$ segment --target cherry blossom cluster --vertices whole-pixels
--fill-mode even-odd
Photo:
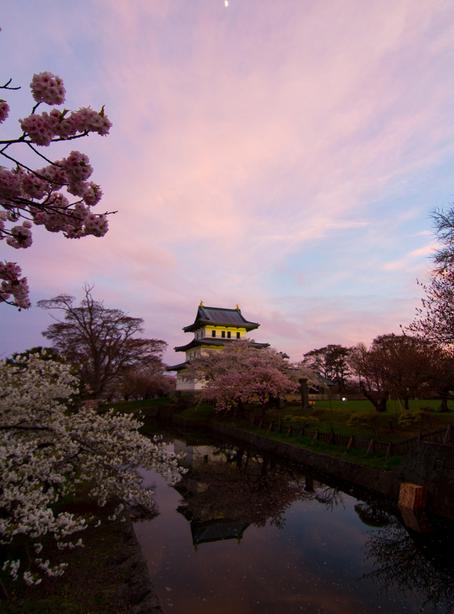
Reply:
[[[16,138],[0,141],[0,153],[6,164],[0,167],[0,240],[5,240],[9,246],[16,249],[29,248],[33,242],[33,226],[40,225],[50,232],[62,233],[66,238],[80,238],[90,235],[102,238],[108,230],[107,213],[101,214],[91,211],[101,201],[102,193],[100,186],[90,180],[93,169],[87,156],[79,151],[72,151],[64,158],[53,161],[40,152],[39,147],[48,146],[53,142],[70,140],[83,137],[94,132],[100,135],[108,135],[111,124],[103,109],[96,111],[89,107],[84,107],[74,111],[53,108],[49,111],[37,112],[38,107],[43,103],[51,106],[60,105],[65,101],[65,90],[62,79],[48,72],[43,72],[34,75],[30,85],[35,104],[30,115],[20,120],[21,134]],[[8,271],[8,279],[0,275],[7,283],[1,290],[0,300],[24,308],[29,306],[28,288],[19,266],[14,263],[6,263],[15,266]],[[25,147],[47,163],[43,168],[32,168],[20,160],[14,153],[20,147]],[[9,116],[9,107],[6,101],[0,99],[0,124]],[[3,89],[17,89],[4,85]],[[16,276],[11,278],[13,268]]]
[[[11,302],[21,308],[26,308],[30,307],[28,282],[26,278],[21,276],[21,270],[19,266],[12,262],[0,262],[0,302]]]
[[[160,471],[171,484],[179,480],[182,472],[178,460],[160,440],[145,438],[138,431],[142,423],[130,415],[123,415],[112,410],[100,416],[94,408],[76,408],[74,397],[78,389],[78,382],[68,365],[51,359],[43,352],[0,363],[0,377],[2,384],[0,395],[0,489],[2,496],[0,506],[0,542],[16,549],[26,540],[28,552],[34,551],[35,556],[11,557],[4,562],[3,569],[14,579],[20,579],[29,584],[38,584],[43,576],[57,576],[63,574],[65,565],[53,565],[45,553],[50,543],[55,542],[60,550],[84,545],[79,534],[95,521],[95,517],[70,513],[54,505],[64,497],[75,495],[82,489],[102,507],[113,501],[116,505],[114,516],[124,518],[130,509],[153,510],[152,492],[144,486],[136,468],[140,466]]]
[[[9,114],[9,107],[6,101],[2,100],[0,100],[0,123],[1,123],[6,120]]]
[[[218,411],[228,411],[242,404],[257,403],[263,405],[268,402],[271,397],[276,397],[293,392],[297,389],[297,384],[287,361],[277,352],[270,348],[256,348],[250,341],[235,341],[225,346],[222,352],[210,352],[192,361],[187,374],[205,381],[205,385],[202,391],[202,397],[215,402]]]
[[[111,122],[104,113],[103,109],[98,112],[89,107],[85,107],[74,112],[60,111],[55,109],[50,112],[34,113],[20,120],[20,126],[32,143],[42,146],[48,146],[53,140],[62,140],[74,137],[77,135],[86,135],[93,132],[103,136],[108,134],[111,126]]]
[[[59,105],[64,102],[66,93],[62,79],[48,72],[42,72],[33,76],[30,86],[34,98],[37,103],[44,102],[50,105]]]

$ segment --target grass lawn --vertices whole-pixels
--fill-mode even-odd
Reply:
[[[212,406],[202,403],[190,406],[179,414],[186,424],[202,425],[211,419],[227,420],[239,427],[259,432],[263,436],[343,458],[375,468],[390,469],[400,464],[401,458],[396,455],[386,459],[383,455],[366,454],[365,450],[352,448],[347,451],[345,447],[333,445],[320,441],[313,441],[312,435],[317,430],[321,433],[335,433],[340,435],[357,437],[365,440],[372,439],[385,443],[397,443],[417,436],[421,433],[425,433],[441,429],[450,424],[454,426],[454,402],[450,402],[451,411],[444,413],[436,411],[441,403],[437,400],[424,400],[412,401],[407,412],[399,401],[389,401],[387,412],[381,413],[377,412],[370,401],[317,401],[310,410],[304,411],[297,405],[288,405],[279,409],[268,410],[265,421],[283,422],[297,428],[304,425],[306,429],[305,437],[256,429],[245,421],[217,414]],[[258,407],[250,410],[258,415]]]
[[[438,400],[420,400],[411,402],[410,408],[407,412],[397,400],[389,402],[387,411],[382,413],[376,411],[369,401],[317,401],[311,409],[303,411],[300,406],[289,406],[269,412],[269,417],[275,420],[281,419],[297,425],[300,419],[302,425],[307,417],[309,424],[309,431],[332,432],[347,436],[370,437],[385,442],[395,442],[417,436],[421,433],[433,431],[454,424],[454,403],[450,402],[451,411],[443,413],[435,410],[440,405]]]
[[[374,407],[370,401],[365,399],[363,400],[348,400],[344,402],[340,400],[324,400],[315,402],[315,408],[320,409],[348,409],[350,412],[355,411],[376,411]],[[438,409],[440,405],[440,400],[432,399],[428,400],[422,399],[416,400],[409,400],[410,410],[418,410],[426,408],[430,408],[434,410]],[[388,411],[395,412],[405,410],[402,402],[398,400],[388,400]],[[454,411],[454,399],[448,402],[449,408]]]
[[[347,451],[344,446],[313,440],[312,436],[316,430],[321,433],[334,433],[348,437],[354,437],[386,443],[396,443],[417,437],[421,433],[425,433],[444,428],[448,425],[454,426],[454,400],[449,403],[450,411],[445,413],[437,411],[441,401],[435,400],[418,400],[410,402],[410,408],[407,412],[399,401],[389,401],[387,412],[379,413],[368,400],[352,400],[344,402],[334,400],[330,401],[318,401],[308,410],[303,411],[299,405],[287,405],[279,409],[267,410],[265,421],[283,422],[296,428],[305,427],[305,436],[260,430],[260,435],[264,436],[335,456],[339,456],[354,462],[377,468],[388,469],[399,464],[401,459],[397,457],[384,458],[383,454],[366,454],[365,450],[352,448]],[[156,412],[156,407],[164,407],[174,413],[178,406],[177,422],[184,426],[202,426],[212,419],[225,420],[234,425],[249,430],[258,430],[244,420],[234,418],[231,414],[225,415],[217,413],[212,405],[201,401],[183,409],[174,401],[163,399],[148,401],[138,401],[118,403],[114,407],[124,411],[141,411],[145,416],[144,434],[153,433],[156,427],[154,420],[147,423],[147,413],[152,419]],[[260,415],[260,407],[251,407],[248,411],[249,415]]]
[[[314,441],[309,437],[304,437],[297,435],[288,435],[284,433],[270,432],[265,432],[258,429],[247,424],[243,424],[243,428],[251,432],[255,432],[260,435],[279,442],[287,443],[313,451],[344,459],[353,463],[364,465],[371,468],[385,470],[390,470],[398,466],[401,462],[401,457],[397,456],[391,456],[387,459],[382,455],[377,455],[373,454],[367,455],[365,451],[352,448],[349,450],[320,441]]]
[[[299,405],[287,405],[279,409],[273,409],[266,412],[266,420],[284,421],[295,426],[306,426],[309,432],[334,432],[340,435],[370,438],[385,442],[397,442],[407,439],[454,424],[454,401],[450,401],[450,411],[444,413],[437,411],[440,402],[436,400],[418,400],[410,402],[410,408],[407,412],[399,401],[389,401],[387,412],[379,413],[368,400],[333,401],[318,401],[308,410],[303,411]],[[119,411],[135,412],[139,411],[143,416],[153,418],[159,409],[173,413],[177,410],[182,423],[187,424],[202,425],[211,419],[224,419],[224,415],[217,413],[211,404],[199,402],[183,409],[170,399],[153,399],[155,400],[120,402],[113,405]],[[258,415],[261,410],[257,407],[251,407],[247,413]],[[230,414],[227,419],[233,419]],[[145,426],[144,432],[148,432]]]
[[[220,414],[217,414],[213,406],[202,402],[195,405],[193,405],[187,408],[178,414],[187,422],[202,423]]]

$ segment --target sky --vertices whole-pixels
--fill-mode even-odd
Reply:
[[[13,110],[1,130],[10,137],[18,132],[17,119],[29,114],[32,101],[28,85],[34,73],[48,70],[62,77],[67,91],[66,108],[105,106],[113,125],[110,136],[93,135],[77,142],[77,148],[89,155],[94,171],[92,179],[101,185],[104,196],[96,211],[114,210],[106,237],[72,240],[37,229],[32,248],[16,251],[2,244],[0,257],[18,262],[29,279],[33,308],[20,312],[4,304],[0,314],[0,357],[44,342],[41,333],[52,321],[49,314],[36,306],[36,301],[63,293],[80,297],[84,283],[94,285],[94,297],[144,320],[144,336],[163,339],[170,345],[164,359],[173,365],[183,358],[172,349],[191,340],[181,328],[193,322],[200,300],[210,306],[234,307],[238,303],[245,318],[262,323],[253,336],[300,360],[305,352],[328,343],[368,343],[378,334],[396,332],[411,321],[423,292],[415,281],[428,279],[435,242],[431,212],[453,203],[454,131],[454,3],[447,0],[378,0],[229,0],[166,0],[2,0],[0,47],[2,82],[12,77],[23,89],[2,94]],[[58,144],[44,151],[56,159],[74,149],[74,144]]]

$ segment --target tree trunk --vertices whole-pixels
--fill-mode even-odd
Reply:
[[[306,474],[305,479],[305,491],[309,492],[313,492],[315,491],[314,486],[313,478],[310,474]]]
[[[309,381],[305,378],[300,378],[299,381],[300,386],[301,402],[301,406],[303,410],[305,410],[309,409],[308,387],[307,382]]]
[[[269,459],[268,457],[264,457],[263,460],[261,467],[261,472],[260,470],[261,476],[263,476],[267,475],[268,471],[269,463]]]
[[[239,400],[235,409],[234,414],[234,415],[239,417],[242,418],[245,416],[245,408],[243,403],[242,400]]]
[[[378,412],[386,412],[387,408],[387,396],[380,398],[377,403],[376,408]]]
[[[377,393],[381,396],[375,396],[371,393],[367,391],[364,387],[361,387],[362,392],[366,398],[370,401],[378,412],[385,412],[387,408],[387,404],[388,392]]]
[[[279,396],[275,396],[271,395],[269,396],[269,400],[268,402],[270,407],[280,409],[281,404],[281,400]]]
[[[445,412],[449,411],[448,404],[448,399],[447,394],[445,394],[441,396],[441,400],[440,409],[441,412]]]
[[[243,449],[239,448],[236,453],[235,458],[235,462],[238,469],[241,469],[242,465],[242,462],[244,451]]]

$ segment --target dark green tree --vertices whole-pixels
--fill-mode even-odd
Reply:
[[[348,361],[349,349],[340,345],[334,344],[330,344],[326,346],[312,350],[303,355],[303,364],[320,374],[325,380],[337,386],[341,393],[345,390],[347,378],[350,373]]]

